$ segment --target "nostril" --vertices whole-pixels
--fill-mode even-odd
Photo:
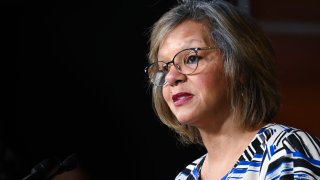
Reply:
[[[175,85],[176,85],[183,82],[183,80],[178,79],[175,81]]]

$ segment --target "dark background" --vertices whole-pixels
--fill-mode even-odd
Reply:
[[[14,149],[19,161],[21,174],[17,175],[19,179],[28,174],[32,167],[43,159],[54,156],[66,156],[72,153],[78,154],[85,169],[97,179],[109,179],[108,176],[115,176],[119,179],[172,179],[186,165],[200,155],[198,149],[181,147],[177,143],[173,133],[155,117],[151,104],[151,97],[143,67],[147,66],[148,31],[152,23],[156,21],[171,5],[168,1],[149,1],[106,2],[102,3],[95,1],[40,1],[36,2],[22,1],[17,4],[19,17],[18,26],[18,49],[15,54],[16,62],[16,103],[15,118],[5,120],[3,128],[5,144]]]
[[[46,158],[56,156],[64,157],[73,153],[78,153],[82,165],[94,179],[111,179],[114,175],[118,179],[161,180],[174,178],[180,170],[204,152],[197,147],[183,147],[177,142],[173,133],[159,121],[152,110],[150,90],[143,69],[147,65],[148,31],[151,26],[161,15],[173,5],[176,1],[144,0],[146,1],[107,2],[89,1],[85,2],[79,1],[17,1],[13,12],[17,17],[15,36],[18,46],[13,55],[16,59],[15,70],[15,117],[10,116],[1,120],[1,141],[13,154],[8,160],[15,167],[14,178],[19,179],[28,174],[33,166]],[[316,114],[319,109],[320,92],[319,71],[320,32],[319,27],[319,0],[309,0],[303,4],[290,1],[277,2],[267,1],[263,3],[251,2],[251,14],[261,22],[293,22],[314,24],[315,31],[298,33],[281,29],[267,31],[274,43],[279,60],[280,80],[282,81],[283,103],[279,117],[279,121],[292,126],[297,126],[319,136],[319,119]]]

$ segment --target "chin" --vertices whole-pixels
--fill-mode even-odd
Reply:
[[[190,120],[181,118],[178,118],[178,122],[183,125],[189,124]]]
[[[188,119],[184,118],[178,118],[179,123],[183,125],[191,125],[195,124],[195,121],[193,119],[189,119],[188,117]]]

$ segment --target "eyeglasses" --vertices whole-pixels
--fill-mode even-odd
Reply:
[[[169,71],[172,63],[176,69],[177,69],[179,73],[186,75],[189,75],[195,72],[198,66],[199,62],[202,58],[198,54],[199,51],[204,50],[212,50],[217,48],[209,47],[205,47],[203,48],[188,48],[180,51],[174,56],[172,60],[168,62],[160,61],[155,62],[148,65],[145,69],[145,73],[147,73],[150,80],[155,86],[163,86],[167,83],[165,80],[165,78]]]

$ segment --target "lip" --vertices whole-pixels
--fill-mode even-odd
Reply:
[[[192,99],[194,95],[186,92],[182,92],[175,94],[172,96],[172,100],[173,100],[175,106],[179,106],[183,105],[187,103]]]

